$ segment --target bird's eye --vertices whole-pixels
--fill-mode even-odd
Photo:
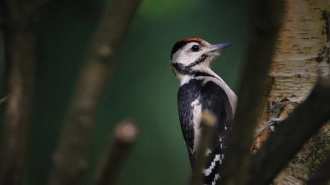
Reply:
[[[191,51],[196,52],[198,52],[200,50],[200,46],[198,45],[194,45],[191,47]]]

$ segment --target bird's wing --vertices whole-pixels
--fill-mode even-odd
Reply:
[[[230,103],[229,99],[225,91],[218,85],[215,82],[211,81],[207,81],[203,86],[201,90],[201,99],[202,109],[211,111],[213,113],[217,120],[216,127],[216,132],[219,137],[220,138],[224,138],[229,130],[232,122],[233,120],[233,114],[232,107]]]
[[[211,184],[220,178],[218,171],[220,165],[222,164],[224,157],[225,142],[227,134],[230,129],[231,124],[233,120],[233,113],[231,104],[227,95],[223,89],[218,85],[212,81],[208,81],[208,82],[204,84],[201,90],[201,103],[204,108],[201,109],[211,111],[217,119],[216,126],[216,132],[213,140],[209,151],[207,155],[207,162],[204,168],[204,177],[205,175],[204,183]]]
[[[217,120],[216,133],[214,137],[212,145],[210,148],[209,159],[209,166],[212,166],[213,159],[216,159],[219,164],[220,162],[220,157],[224,156],[216,156],[216,154],[223,154],[222,150],[225,147],[223,143],[226,137],[226,133],[230,128],[230,124],[232,121],[232,109],[228,98],[224,90],[218,85],[214,81],[209,81],[202,85],[202,83],[198,80],[192,80],[187,84],[186,84],[179,89],[178,96],[178,100],[179,116],[184,139],[186,143],[188,151],[190,162],[193,167],[194,162],[196,159],[196,152],[194,149],[194,142],[195,137],[199,137],[194,132],[194,114],[201,116],[201,110],[208,110],[212,112],[215,116]],[[196,107],[200,107],[200,110],[198,114],[196,112]],[[196,103],[194,106],[194,101]]]
[[[200,97],[201,81],[193,80],[190,81],[190,82],[181,86],[178,92],[178,105],[179,117],[181,125],[181,127],[184,138],[188,151],[191,166],[193,166],[194,162],[196,159],[196,154],[194,148],[194,140],[195,136],[194,129],[194,107],[192,107],[192,102],[193,102]],[[198,112],[201,112],[201,106],[199,103],[200,111]]]

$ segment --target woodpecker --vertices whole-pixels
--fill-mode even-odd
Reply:
[[[218,169],[225,158],[224,154],[226,137],[232,123],[237,99],[236,95],[230,88],[216,73],[211,70],[211,65],[217,56],[225,49],[233,45],[232,43],[225,43],[212,45],[200,38],[187,38],[175,43],[171,52],[171,64],[173,72],[180,81],[180,86],[177,97],[179,117],[184,140],[186,144],[189,156],[191,167],[196,162],[196,152],[198,147],[201,131],[201,117],[202,111],[206,110],[212,112],[216,118],[216,133],[211,145],[206,154],[207,162],[203,170],[204,184],[211,185],[216,185],[220,178]]]

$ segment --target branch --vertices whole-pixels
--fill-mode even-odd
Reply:
[[[329,170],[330,172],[330,154],[328,157],[323,163],[316,171],[312,176],[307,183],[307,185],[327,185],[327,183],[330,179]]]
[[[190,183],[192,185],[201,185],[203,181],[203,173],[204,166],[206,162],[206,158],[205,156],[207,149],[210,145],[213,137],[215,133],[216,119],[212,113],[203,110],[201,123],[202,125],[202,130],[201,137],[199,145],[199,148],[197,152],[197,158],[196,162],[193,167],[193,172]]]
[[[95,180],[94,185],[115,185],[119,176],[119,173],[131,150],[137,139],[139,134],[139,129],[135,122],[129,121],[124,121],[117,126],[115,133],[115,139],[112,144],[106,160],[100,165],[101,167],[99,172],[96,176]]]
[[[272,180],[288,162],[301,148],[306,141],[322,127],[330,117],[330,77],[325,77],[318,80],[318,82],[307,99],[290,114],[288,118],[283,121],[277,128],[276,132],[272,133],[269,138],[253,158],[251,168],[251,178],[248,184],[261,185],[270,184]],[[276,156],[274,157],[268,157],[270,156]]]
[[[54,157],[48,185],[74,185],[78,183],[80,175],[87,169],[87,163],[86,154],[92,130],[96,121],[97,112],[99,108],[108,82],[108,78],[125,34],[132,19],[141,1],[142,0],[113,0],[111,5],[103,20],[99,26],[97,31],[94,37],[88,54],[86,63],[82,71],[73,100],[66,118],[59,144]]]
[[[272,118],[274,117],[271,118],[260,128],[255,132],[255,138],[259,137],[265,130],[273,126],[275,122],[276,123],[279,123],[283,121],[285,119],[283,118]],[[274,131],[273,128],[272,131]]]
[[[279,123],[283,121],[285,119],[283,118],[277,118],[279,117],[282,110],[286,105],[289,100],[286,98],[278,102],[274,102],[270,103],[269,107],[269,111],[271,114],[271,118],[260,128],[256,130],[255,136],[256,138],[260,136],[267,128],[270,128],[273,132],[274,130],[274,123]]]
[[[35,62],[36,58],[35,41],[35,26],[31,17],[27,15],[24,9],[26,6],[26,1],[0,0],[1,11],[0,14],[6,20],[1,26],[4,40],[5,52],[5,60],[8,65],[8,90],[10,95],[8,98],[8,102],[6,109],[3,127],[3,134],[0,159],[0,185],[22,185],[23,175],[26,162],[26,157],[28,150],[28,144],[29,138],[28,136],[31,118],[35,78]]]
[[[238,94],[239,99],[235,116],[235,120],[232,128],[232,132],[229,134],[227,142],[228,149],[225,156],[230,156],[225,160],[223,165],[220,169],[221,178],[220,179],[220,184],[245,184],[248,178],[248,168],[250,161],[250,147],[253,145],[255,128],[263,106],[263,98],[266,91],[266,86],[267,78],[270,67],[275,46],[278,35],[283,22],[285,1],[283,0],[273,0],[267,1],[261,0],[257,0],[254,4],[255,9],[253,13],[253,27],[248,48],[244,70],[241,78],[240,87]]]
[[[7,95],[1,99],[0,100],[0,107],[6,103],[9,97],[9,95]]]

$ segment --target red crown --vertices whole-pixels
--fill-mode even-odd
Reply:
[[[201,42],[203,40],[200,38],[185,38],[187,39],[183,39],[182,41],[187,42],[195,42],[193,41],[197,42]]]

